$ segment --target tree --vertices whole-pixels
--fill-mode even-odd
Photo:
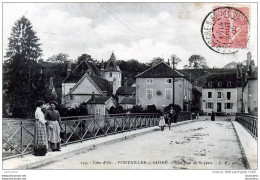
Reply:
[[[156,57],[152,59],[148,64],[150,66],[154,66],[159,63],[164,61],[164,59],[160,57]]]
[[[54,55],[52,56],[47,59],[47,62],[54,63],[63,64],[68,62],[72,62],[73,61],[69,59],[69,55],[64,53],[60,53],[56,55]]]
[[[189,67],[192,69],[201,69],[208,68],[206,61],[204,57],[200,55],[192,55],[189,59]]]
[[[8,49],[5,56],[6,60],[5,63],[4,82],[5,99],[5,103],[10,105],[11,110],[14,117],[25,117],[32,116],[35,106],[35,102],[45,94],[42,82],[43,78],[40,72],[41,70],[39,64],[36,62],[42,53],[39,42],[39,38],[36,36],[36,32],[32,28],[32,26],[30,22],[27,18],[23,16],[16,22],[12,29],[11,35],[9,39]]]
[[[172,56],[171,54],[171,62],[173,63],[174,61],[174,67],[176,67],[181,60],[182,59],[178,58],[174,53]]]
[[[79,58],[78,56],[77,64],[79,64],[83,61],[87,60],[90,61],[94,61],[92,57],[91,56],[91,55],[86,54],[82,54]]]

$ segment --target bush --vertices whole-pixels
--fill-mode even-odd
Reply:
[[[81,104],[77,107],[73,108],[69,108],[62,106],[57,106],[57,108],[56,108],[59,112],[61,116],[61,117],[72,116],[84,116],[88,115],[88,111],[87,106],[83,103]]]
[[[164,108],[164,112],[168,112],[171,108],[172,106],[173,108],[176,113],[180,113],[182,111],[181,107],[177,104],[176,103],[173,107],[173,104],[170,104]]]

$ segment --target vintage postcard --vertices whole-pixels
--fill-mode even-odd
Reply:
[[[223,175],[227,178],[240,177],[244,179],[258,179],[258,45],[257,41],[258,3],[168,2],[48,2],[2,2],[2,149],[2,179],[29,180],[28,172],[38,172],[48,179],[52,175],[43,173],[49,170],[83,170],[172,170],[166,172],[187,173],[197,173],[191,170],[208,170],[214,176]],[[179,177],[188,177],[183,174]]]

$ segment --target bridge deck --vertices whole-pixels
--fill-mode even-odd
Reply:
[[[194,122],[174,127],[172,127],[170,131],[167,127],[164,131],[157,131],[137,137],[106,145],[85,153],[76,155],[70,158],[41,167],[38,169],[246,169],[245,159],[233,126],[230,120],[223,118],[216,121],[207,120]]]

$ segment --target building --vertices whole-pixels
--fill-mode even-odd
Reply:
[[[107,80],[112,84],[113,88],[113,94],[115,94],[117,89],[120,87],[121,87],[121,80],[122,72],[119,67],[116,61],[116,58],[113,52],[111,55],[111,56],[107,62],[106,66],[104,69],[104,64],[102,59],[101,70],[101,77]]]
[[[238,64],[239,64],[239,63],[232,61],[234,62],[231,62],[229,63],[222,67],[225,69],[236,69]]]
[[[108,114],[108,110],[113,106],[114,107],[116,107],[116,103],[114,99],[110,96],[102,97],[97,97],[93,94],[91,98],[86,102],[88,108],[88,112],[89,114],[100,115],[104,115]]]
[[[257,82],[258,84],[257,75],[257,70],[255,66],[254,60],[251,59],[251,55],[250,51],[247,55],[247,71],[245,79],[245,81],[243,89],[243,93],[244,111],[245,113],[249,113],[255,115],[257,115],[258,106],[257,102],[258,96],[258,87]]]
[[[135,107],[136,99],[135,98],[125,97],[127,98],[123,98],[119,103],[119,105],[123,107],[123,109],[131,109],[134,105]]]
[[[82,103],[87,101],[92,97],[93,93],[97,97],[102,97],[111,96],[112,94],[112,86],[107,80],[103,79],[98,76],[94,75],[90,75],[86,72],[69,91],[64,97],[64,103],[66,107],[73,107],[78,106]]]
[[[63,80],[62,85],[62,103],[67,107],[74,107],[79,105],[84,102],[88,101],[91,97],[93,91],[96,97],[101,96],[110,96],[115,93],[118,88],[121,87],[121,75],[122,73],[116,61],[114,53],[113,52],[106,64],[105,69],[103,59],[102,61],[100,71],[97,67],[94,62],[86,58],[81,61],[79,65],[78,64],[72,72],[71,67],[68,63],[67,73],[67,77]],[[82,57],[85,57],[83,53]]]
[[[127,79],[125,76],[124,80],[124,84],[123,86],[118,88],[116,92],[116,94],[118,98],[118,102],[120,102],[125,98],[130,98],[135,99],[136,87],[131,86],[127,86]]]
[[[161,109],[164,104],[166,106],[173,103],[172,88],[173,90],[173,70],[170,66],[163,62],[161,62],[136,76],[136,104],[146,108],[149,105],[155,105],[156,107]],[[175,81],[174,86],[174,94],[175,104],[178,104],[184,111],[191,110],[192,92],[192,84],[185,77],[185,76],[176,70],[174,72],[174,77]]]
[[[242,78],[237,75],[237,73],[232,73],[230,74],[212,74],[208,76],[206,81],[203,87],[202,94],[202,109],[204,113],[209,115],[213,111],[219,114],[233,115],[234,114],[238,112],[241,112],[242,104]]]

